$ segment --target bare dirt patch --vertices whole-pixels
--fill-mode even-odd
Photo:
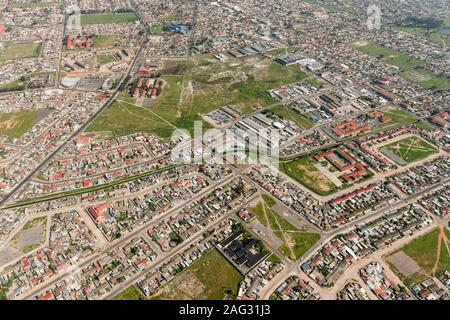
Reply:
[[[388,257],[386,260],[393,264],[400,272],[406,276],[409,276],[421,270],[420,266],[411,258],[402,251],[399,251],[394,254]]]
[[[199,280],[193,272],[186,272],[177,280],[179,281],[175,281],[174,285],[185,294],[193,298],[197,297],[198,296],[203,292],[205,288],[203,283]]]
[[[319,11],[314,11],[313,14],[315,17],[321,20],[325,20],[329,18],[329,15],[323,12]]]
[[[332,186],[330,185],[329,181],[321,172],[317,171],[310,171],[310,166],[300,164],[296,167],[304,172],[305,172],[303,179],[304,180],[306,184],[316,184],[318,188],[324,191],[325,192],[331,191],[332,190]]]
[[[369,44],[369,42],[364,40],[359,40],[361,41],[356,41],[352,43],[354,46],[361,47],[365,46]]]

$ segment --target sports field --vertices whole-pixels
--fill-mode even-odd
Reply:
[[[170,282],[163,286],[153,298],[161,300],[177,300],[181,299],[192,300],[225,300],[234,299],[237,295],[238,287],[243,277],[217,250],[213,249],[175,276]]]
[[[412,136],[390,144],[386,145],[385,148],[386,148],[397,156],[401,158],[407,164],[418,161],[424,159],[430,155],[440,151],[422,139],[416,136]],[[397,159],[393,159],[394,161]],[[403,164],[404,163],[398,163]]]
[[[96,24],[101,24],[124,23],[130,23],[138,20],[138,18],[134,12],[122,12],[118,13],[112,13],[90,14],[81,14],[81,25]]]
[[[314,166],[315,161],[308,156],[303,157],[292,160],[283,162],[280,161],[280,170],[285,173],[292,178],[312,191],[320,195],[325,196],[333,193],[337,191],[336,185],[332,182]]]
[[[249,210],[255,214],[259,222],[267,228],[272,231],[275,236],[280,239],[283,243],[278,249],[283,255],[293,260],[297,260],[301,257],[320,239],[320,235],[318,233],[304,232],[299,230],[293,225],[276,213],[272,208],[275,204],[275,202],[271,197],[264,194],[257,205]]]
[[[412,274],[406,275],[402,273],[404,267],[401,263],[394,264],[390,262],[390,265],[394,272],[398,274],[401,280],[409,287],[420,281],[444,271],[450,271],[450,232],[448,229],[440,227],[432,230],[431,232],[417,238],[403,247],[398,251],[401,251],[414,261],[420,269]]]
[[[40,53],[42,46],[42,42],[34,41],[8,41],[4,43],[4,47],[0,51],[0,60],[12,60],[38,57]]]

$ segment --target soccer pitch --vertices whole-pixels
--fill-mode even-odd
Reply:
[[[394,154],[402,159],[407,164],[421,160],[426,158],[430,155],[438,152],[438,150],[434,147],[420,138],[413,136],[387,145],[386,148]]]

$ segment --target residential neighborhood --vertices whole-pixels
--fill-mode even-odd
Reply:
[[[145,300],[231,300],[240,304],[253,300],[282,304],[298,300],[450,300],[450,50],[450,11],[447,0],[392,1],[248,0],[244,2],[235,0],[111,0],[7,0],[0,3],[0,300]]]

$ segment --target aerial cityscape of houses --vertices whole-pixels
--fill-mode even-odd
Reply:
[[[386,1],[380,28],[369,28],[366,22],[370,1],[222,0],[169,1],[149,0],[51,0],[11,0],[0,3],[0,300],[200,299],[267,300],[450,300],[450,92],[449,9],[447,0],[416,1],[414,6]]]

